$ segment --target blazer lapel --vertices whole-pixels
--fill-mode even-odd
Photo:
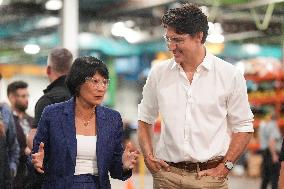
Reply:
[[[62,127],[67,143],[67,148],[69,149],[72,161],[75,164],[76,157],[77,153],[77,142],[76,138],[75,119],[75,114],[74,112],[75,100],[76,99],[72,98],[71,99],[67,101],[66,105],[65,105],[63,113],[64,113],[63,118]]]
[[[104,135],[106,127],[104,129],[106,118],[106,114],[105,116],[104,108],[101,106],[97,106],[96,109],[96,120],[97,138],[96,151],[97,159],[97,163],[99,175],[103,168],[102,165],[103,159],[104,161],[103,151],[105,150],[104,146],[105,146],[104,142],[105,137],[108,137]]]

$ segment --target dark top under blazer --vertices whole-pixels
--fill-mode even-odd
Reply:
[[[74,111],[75,101],[73,97],[68,101],[47,106],[44,110],[40,120],[37,132],[33,142],[33,153],[37,152],[39,147],[40,142],[44,142],[45,155],[44,162],[45,180],[42,189],[56,189],[71,188],[73,181],[73,177],[75,170],[77,146]],[[123,171],[122,156],[123,151],[122,140],[122,134],[123,130],[121,117],[118,112],[102,106],[96,106],[96,120],[97,138],[96,149],[98,172],[100,185],[100,189],[111,189],[108,173],[110,173],[111,177],[122,180],[128,179],[132,173],[131,171]]]

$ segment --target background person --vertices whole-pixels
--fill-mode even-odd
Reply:
[[[69,71],[72,64],[73,59],[73,55],[69,50],[65,48],[59,47],[52,49],[50,53],[48,54],[47,63],[46,73],[50,83],[45,90],[43,90],[44,95],[40,97],[35,106],[35,118],[33,124],[33,128],[29,135],[29,139],[28,143],[30,148],[33,148],[32,141],[40,118],[44,108],[48,105],[56,103],[65,101],[71,98],[71,95],[65,84],[66,75]]]
[[[46,73],[50,83],[47,87],[43,92],[44,94],[37,102],[35,108],[35,119],[33,123],[33,128],[30,132],[28,136],[28,145],[31,149],[33,146],[32,142],[36,131],[37,126],[44,108],[48,105],[65,101],[71,98],[71,94],[65,84],[66,75],[69,71],[72,64],[73,59],[73,55],[68,49],[59,47],[51,50],[51,51],[48,55]],[[37,189],[41,188],[41,185],[43,181],[43,175],[36,174],[33,179],[33,184],[32,188]]]
[[[270,112],[265,116],[265,120],[263,120],[260,124],[259,130],[260,146],[263,160],[262,161],[262,169],[261,178],[262,180],[260,189],[265,189],[268,187],[269,183],[271,183],[272,189],[278,189],[278,185],[279,173],[280,169],[279,154],[281,149],[281,145],[282,139],[277,123],[272,112]]]
[[[1,188],[5,189],[9,189],[12,188],[13,184],[14,177],[16,176],[17,171],[17,167],[19,160],[19,154],[20,150],[19,145],[17,140],[16,131],[15,125],[12,112],[7,104],[1,103],[0,104],[0,184]],[[0,73],[0,80],[2,79],[2,75]]]
[[[33,118],[26,113],[26,109],[28,108],[28,97],[29,99],[28,84],[23,81],[14,81],[8,85],[7,90],[7,95],[10,102],[13,113],[13,117],[15,122],[17,138],[20,148],[20,153],[19,164],[17,168],[17,174],[14,180],[14,189],[22,189],[29,188],[29,178],[27,166],[27,161],[29,154],[30,156],[31,149],[27,147],[27,136],[31,128],[32,128]]]

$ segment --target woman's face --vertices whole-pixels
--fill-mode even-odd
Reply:
[[[109,82],[109,80],[105,78],[98,73],[95,73],[92,77],[86,78],[86,80],[82,85],[80,89],[79,96],[79,97],[87,103],[93,105],[91,106],[95,106],[101,104],[104,98],[104,96],[107,90]]]

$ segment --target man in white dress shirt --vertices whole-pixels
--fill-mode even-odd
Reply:
[[[147,166],[154,178],[154,189],[167,189],[228,188],[227,175],[248,144],[253,132],[253,115],[249,106],[245,79],[241,73],[232,65],[218,58],[207,51],[204,45],[208,32],[208,23],[207,18],[197,6],[190,4],[186,4],[179,8],[170,9],[161,19],[165,29],[165,39],[169,49],[173,54],[174,58],[153,66],[143,89],[143,98],[138,107],[138,133],[139,141]],[[161,134],[154,150],[153,149],[151,134],[152,126],[159,112],[162,118]]]

